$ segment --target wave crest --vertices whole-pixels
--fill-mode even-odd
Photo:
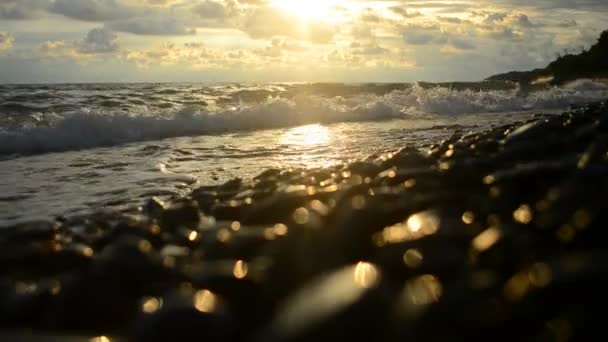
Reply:
[[[608,88],[605,84],[588,80],[580,80],[562,87],[524,94],[521,89],[484,91],[458,90],[443,87],[427,88],[417,85],[404,89],[395,90],[383,95],[367,94],[327,97],[315,95],[299,95],[292,98],[270,97],[260,103],[242,103],[233,108],[211,111],[185,107],[174,113],[151,112],[135,115],[100,110],[77,113],[57,113],[51,125],[0,130],[0,155],[25,155],[81,149],[184,136],[207,135],[285,127],[314,123],[329,123],[353,121],[371,121],[401,118],[406,118],[411,115],[438,115],[469,114],[487,112],[511,112],[527,110],[562,109],[569,106],[601,100],[608,98]]]

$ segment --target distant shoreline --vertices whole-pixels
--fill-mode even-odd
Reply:
[[[589,50],[584,50],[577,54],[572,54],[567,52],[563,55],[559,55],[557,59],[549,64],[547,67],[526,71],[515,71],[494,75],[486,79],[486,81],[508,81],[515,82],[524,86],[531,86],[547,84],[554,85],[562,85],[578,79],[608,79],[608,30],[602,33],[596,44],[592,46]]]

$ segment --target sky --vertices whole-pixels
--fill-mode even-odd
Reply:
[[[395,0],[372,1],[364,0],[29,0],[0,0],[0,83],[135,82],[403,82],[424,81],[476,81],[501,72],[542,67],[565,51],[579,51],[592,45],[602,31],[608,29],[608,0],[445,0],[423,1]]]

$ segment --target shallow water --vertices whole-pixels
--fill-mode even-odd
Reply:
[[[151,196],[170,197],[185,194],[197,186],[221,183],[235,177],[250,178],[269,168],[313,168],[349,162],[411,146],[423,149],[456,133],[480,132],[493,126],[531,119],[533,113],[559,111],[571,105],[608,97],[606,86],[589,81],[525,96],[515,90],[477,90],[423,89],[414,85],[403,85],[398,89],[358,85],[327,87],[308,87],[301,85],[266,85],[258,86],[222,85],[98,85],[4,86],[0,98],[0,220],[0,226],[60,215],[73,216],[104,209],[125,210],[138,206]]]
[[[159,141],[134,143],[125,145],[59,153],[52,153],[0,161],[0,224],[5,225],[26,220],[48,218],[54,215],[78,215],[101,209],[126,209],[142,204],[145,199],[152,196],[169,197],[187,193],[199,184],[209,185],[224,182],[235,177],[252,178],[269,167],[308,168],[328,166],[365,158],[375,154],[393,151],[405,146],[424,147],[448,137],[458,130],[465,133],[512,121],[529,119],[532,115],[528,113],[498,115],[465,115],[454,118],[435,118],[359,123],[342,123],[327,125],[314,124],[290,128],[210,136],[172,138]]]

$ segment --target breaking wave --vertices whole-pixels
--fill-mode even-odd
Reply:
[[[287,127],[313,123],[330,123],[354,121],[371,121],[393,119],[406,119],[411,116],[514,112],[521,111],[561,109],[608,98],[608,88],[605,84],[588,80],[579,80],[562,87],[527,93],[520,89],[480,91],[451,89],[447,87],[428,88],[417,85],[379,95],[369,93],[330,97],[312,94],[284,97],[280,95],[270,96],[260,101],[239,103],[215,109],[183,106],[172,111],[165,108],[156,108],[135,114],[122,111],[113,111],[101,108],[79,112],[49,113],[53,120],[49,123],[31,126],[0,128],[0,155],[26,155],[73,150],[184,136],[211,135],[235,132]]]

